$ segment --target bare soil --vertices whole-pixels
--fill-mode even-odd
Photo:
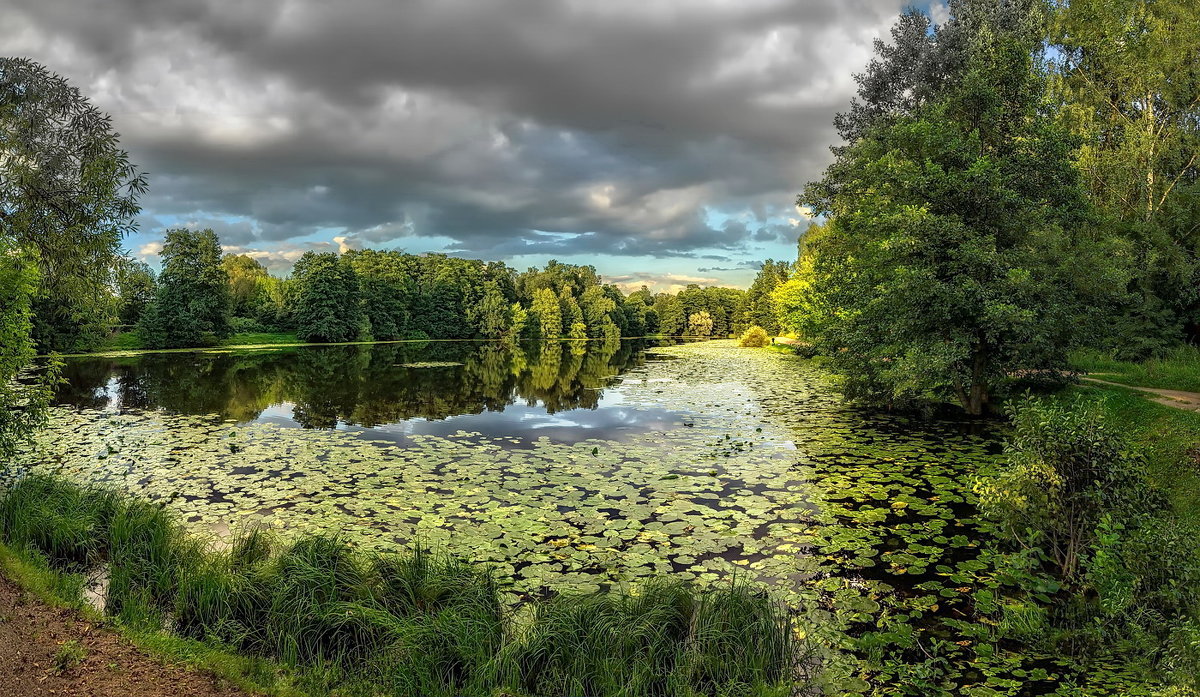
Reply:
[[[227,685],[214,675],[161,661],[147,654],[116,633],[89,623],[73,611],[50,607],[0,576],[0,697],[78,696],[85,697],[246,697],[246,693]]]

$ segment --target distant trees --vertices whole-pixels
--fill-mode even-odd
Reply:
[[[742,308],[744,293],[736,289],[688,287],[678,296],[665,293],[654,295],[644,287],[626,297],[616,286],[603,284],[594,269],[551,261],[545,268],[518,273],[504,264],[432,254],[414,255],[398,251],[352,250],[342,254],[309,252],[295,263],[290,279],[273,277],[259,261],[246,255],[220,254],[219,241],[211,231],[170,230],[162,254],[164,269],[158,281],[143,263],[126,260],[122,263],[118,297],[122,315],[137,323],[147,347],[206,346],[234,332],[293,331],[306,342],[334,342],[415,338],[532,340],[537,339],[618,339],[623,336],[678,335],[688,330],[687,316],[703,312],[705,335],[728,336]]]
[[[151,268],[143,262],[125,257],[117,259],[115,271],[115,282],[117,293],[117,318],[122,325],[131,326],[137,325],[146,309],[154,300],[156,291],[156,277]]]
[[[735,331],[747,326],[759,326],[769,334],[775,335],[780,333],[779,313],[775,300],[774,292],[782,284],[787,281],[791,265],[786,262],[768,259],[764,262],[750,288],[746,291],[740,318],[740,326],[734,329]]]
[[[210,345],[230,335],[231,304],[228,275],[222,265],[221,248],[216,234],[211,230],[174,229],[167,231],[163,249],[160,254],[162,267],[154,302],[147,307],[142,315],[138,330],[146,347],[153,348],[167,348]]]
[[[708,311],[702,311],[689,315],[686,334],[690,336],[709,337],[713,335],[714,320]]]
[[[116,315],[110,286],[123,234],[134,229],[140,195],[146,190],[145,178],[120,147],[110,120],[62,78],[28,59],[0,57],[0,240],[5,240],[6,253],[19,253],[37,268],[34,293],[31,298],[33,339],[41,350],[84,350],[99,344]]]
[[[299,339],[310,342],[346,342],[362,338],[368,325],[362,309],[359,281],[351,265],[340,260],[336,253],[306,252],[295,264],[292,277],[296,287],[295,314]]]

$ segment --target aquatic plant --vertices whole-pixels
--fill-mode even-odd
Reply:
[[[530,695],[586,694],[627,696],[792,694],[801,687],[804,647],[788,614],[763,590],[740,584],[705,591],[681,582],[656,581],[628,590],[531,600],[526,613],[510,613],[489,570],[418,546],[404,554],[364,554],[331,535],[302,535],[287,544],[253,528],[225,547],[204,547],[164,507],[92,486],[80,486],[42,473],[18,478],[0,497],[0,535],[5,543],[55,559],[60,566],[84,562],[105,566],[109,576],[106,610],[137,629],[165,629],[314,671],[327,689],[410,695],[490,695],[499,690],[523,690]],[[59,514],[65,504],[82,513],[94,528],[108,533],[83,538],[73,518]]]

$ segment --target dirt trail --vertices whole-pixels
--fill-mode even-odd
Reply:
[[[1090,382],[1126,388],[1154,395],[1154,397],[1147,397],[1151,401],[1168,406],[1190,411],[1200,411],[1200,393],[1129,385],[1113,382],[1091,377],[1083,377],[1082,380]]]
[[[220,679],[210,674],[164,663],[148,655],[115,633],[96,627],[69,610],[51,608],[4,578],[0,579],[0,697],[126,697],[247,697],[247,693],[218,683]]]

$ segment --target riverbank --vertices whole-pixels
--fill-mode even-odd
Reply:
[[[83,598],[99,570],[105,580],[97,595],[114,624],[157,644],[183,640],[210,650],[235,651],[251,660],[269,659],[295,673],[301,692],[314,695],[596,695],[792,695],[806,683],[799,671],[811,664],[787,612],[762,591],[738,583],[705,590],[662,578],[635,589],[525,600],[521,614],[509,613],[487,568],[415,548],[411,553],[367,555],[330,536],[305,535],[284,544],[256,530],[218,547],[203,545],[160,507],[109,489],[82,487],[50,476],[32,475],[20,480],[0,497],[0,535],[7,546],[50,562],[38,575],[45,585]],[[75,640],[65,661],[74,669],[85,664],[87,647]]]

